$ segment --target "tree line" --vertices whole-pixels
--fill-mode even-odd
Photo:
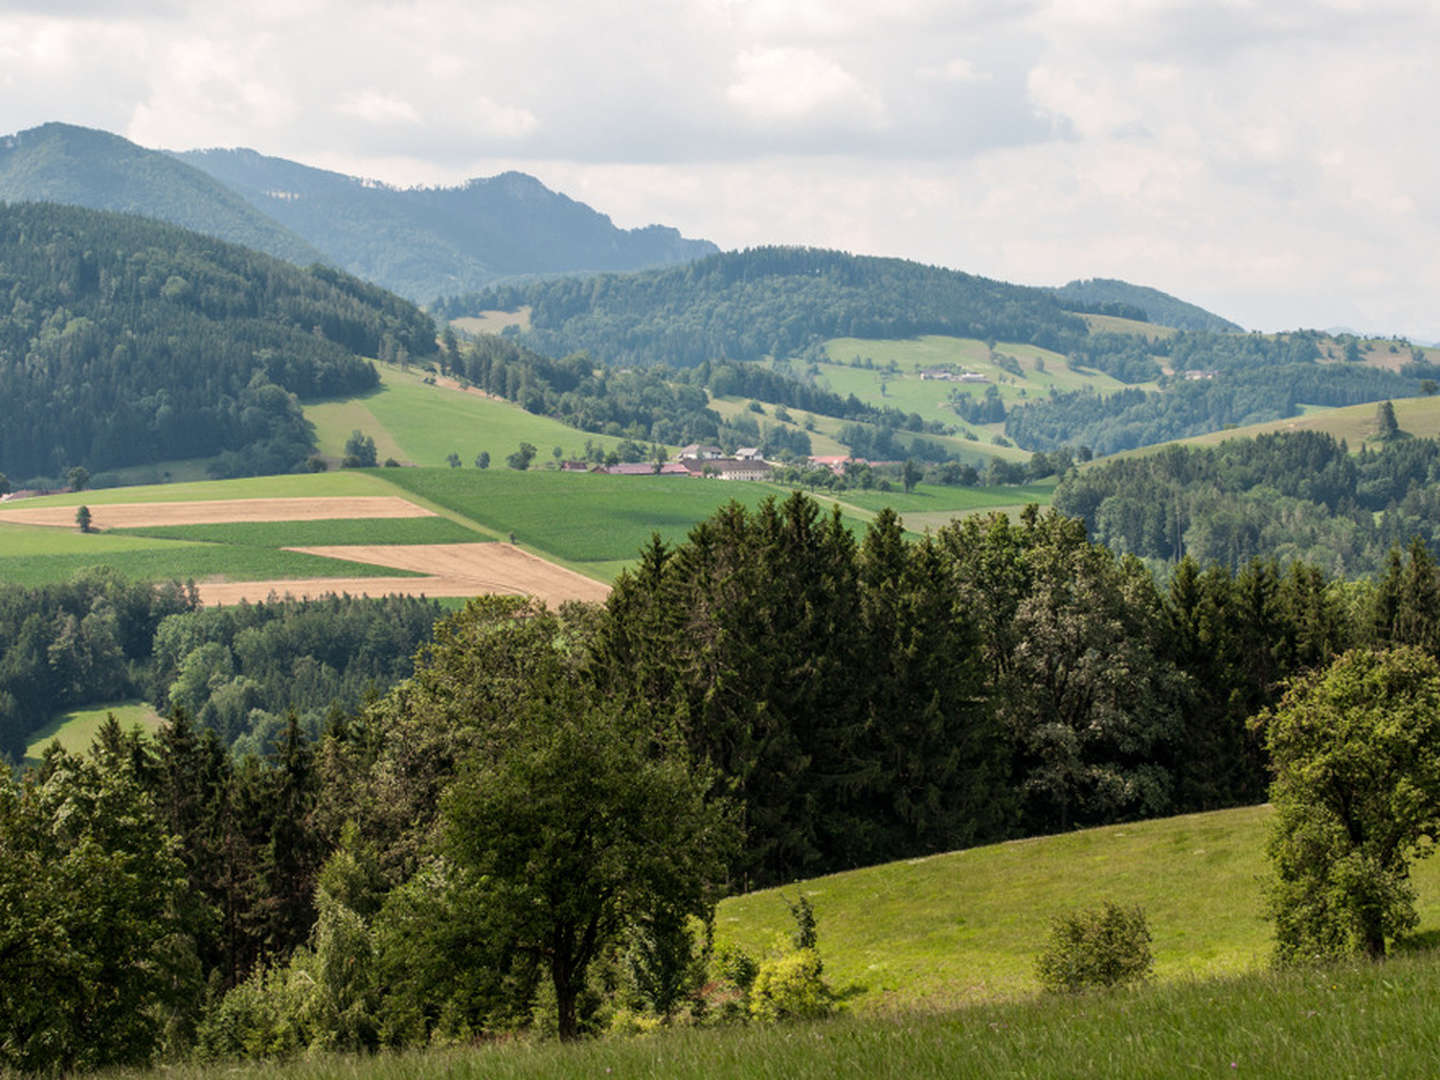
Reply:
[[[1436,483],[1440,478],[1440,441],[1405,437],[1396,430],[1390,438],[1351,454],[1345,442],[1320,432],[1288,432],[1228,441],[1214,447],[1167,447],[1157,453],[1107,462],[1065,476],[1053,496],[1056,509],[1084,520],[1092,538],[1120,552],[1172,563],[1185,553],[1203,564],[1219,562],[1236,569],[1256,557],[1302,560],[1323,566],[1333,574],[1353,577],[1381,572],[1392,550],[1417,538],[1432,555],[1440,555],[1440,538],[1436,525]]]

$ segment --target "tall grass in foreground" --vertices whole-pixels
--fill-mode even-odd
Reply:
[[[938,1013],[916,1011],[790,1026],[674,1031],[633,1039],[600,1040],[573,1045],[515,1042],[462,1050],[432,1051],[364,1058],[319,1056],[282,1065],[179,1067],[165,1072],[178,1080],[260,1076],[308,1080],[323,1077],[392,1080],[426,1077],[621,1077],[792,1078],[844,1076],[1071,1077],[1143,1078],[1209,1076],[1320,1077],[1422,1077],[1440,1075],[1440,956],[1417,953],[1377,965],[1247,975],[1220,980],[1187,980],[1129,991],[1062,997],[1047,996]]]

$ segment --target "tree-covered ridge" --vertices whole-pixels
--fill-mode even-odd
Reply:
[[[452,187],[397,188],[240,149],[209,149],[181,153],[178,158],[231,188],[258,210],[302,237],[338,266],[419,301],[479,289],[502,277],[522,275],[627,270],[683,262],[716,252],[709,241],[685,239],[675,229],[656,225],[634,229],[618,229],[607,216],[548,188],[531,176],[512,171]]]
[[[1244,331],[1241,326],[1195,305],[1150,287],[1136,285],[1116,279],[1094,278],[1074,281],[1050,290],[1067,308],[1078,311],[1125,315],[1124,309],[1139,311],[1144,320],[1162,326],[1223,333]]]
[[[1420,394],[1422,378],[1365,366],[1284,361],[1287,345],[1273,344],[1250,353],[1196,346],[1175,359],[1203,371],[1202,363],[1215,363],[1213,377],[1171,380],[1163,390],[1128,389],[1106,396],[1087,390],[1064,392],[1007,412],[1005,433],[1019,445],[1030,449],[1051,450],[1067,445],[1089,446],[1096,454],[1107,454],[1238,426],[1298,416],[1301,405],[1342,406]],[[1231,339],[1247,343],[1249,336]]]
[[[108,132],[59,123],[49,123],[0,139],[0,202],[45,201],[149,216],[303,265],[323,259],[321,252],[206,173],[163,152],[146,149]]]
[[[0,400],[0,469],[16,481],[57,475],[78,464],[93,471],[158,461],[228,454],[220,469],[228,474],[287,471],[303,460],[314,442],[295,398],[363,392],[377,383],[376,371],[362,357],[404,349],[417,356],[435,352],[436,344],[430,318],[407,302],[331,268],[301,270],[271,257],[148,219],[50,204],[0,205]]]
[[[1418,538],[1432,555],[1440,554],[1440,500],[1435,493],[1440,477],[1440,440],[1399,438],[1352,456],[1344,443],[1318,432],[1295,432],[1232,440],[1211,448],[1168,447],[1158,453],[1099,464],[1067,476],[1055,490],[1055,508],[1084,520],[1092,537],[1118,551],[1168,561],[1187,553],[1198,560],[1238,567],[1254,557],[1308,560],[1348,577],[1380,571],[1392,548]]]
[[[558,355],[582,348],[611,363],[694,366],[706,361],[747,361],[796,355],[812,344],[837,336],[892,338],[927,333],[1027,342],[1058,349],[1086,332],[1083,321],[1068,312],[1047,292],[899,259],[869,257],[803,247],[765,247],[716,255],[682,267],[639,273],[510,285],[438,302],[435,310],[448,319],[488,310],[530,305],[532,330],[522,339],[542,352]]]

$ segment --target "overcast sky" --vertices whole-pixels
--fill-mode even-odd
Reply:
[[[1257,329],[1346,326],[1440,341],[1440,63],[1440,9],[1432,0],[1194,3],[1141,0],[669,0],[529,0],[522,4],[424,0],[403,3],[327,0],[0,0],[0,134],[57,119],[107,129],[150,147],[237,146],[400,184],[447,183],[517,167],[630,226],[661,222],[729,248],[786,241],[908,257],[1024,283],[1056,285],[1077,277],[1117,277],[1169,291]]]

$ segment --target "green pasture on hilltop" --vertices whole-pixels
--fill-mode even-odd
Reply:
[[[1153,340],[1171,338],[1178,332],[1176,328],[1117,316],[1087,313],[1082,313],[1078,316],[1085,321],[1091,333],[1104,333],[1125,334],[1149,338]]]
[[[622,440],[618,438],[584,432],[548,417],[532,415],[513,403],[446,386],[424,383],[425,372],[414,368],[404,372],[394,365],[378,365],[382,373],[382,387],[363,396],[304,405],[306,418],[314,425],[321,453],[334,457],[342,457],[346,441],[356,429],[375,439],[378,461],[391,457],[404,463],[443,466],[453,451],[467,469],[482,451],[490,453],[492,467],[503,467],[506,457],[527,441],[538,448],[538,462],[553,460],[553,448],[559,446],[567,457],[581,458],[586,440],[610,450]]]
[[[126,701],[99,705],[68,711],[57,716],[49,723],[32,734],[25,752],[25,765],[37,764],[51,742],[58,741],[67,752],[79,754],[87,752],[108,715],[113,713],[123,729],[129,730],[137,725],[148,734],[153,734],[160,726],[163,720],[148,702]]]
[[[1211,446],[1233,439],[1283,432],[1318,431],[1346,441],[1352,452],[1358,452],[1367,439],[1373,438],[1378,429],[1378,402],[1333,408],[1307,408],[1301,416],[1219,431],[1135,449],[1105,459],[1154,453],[1170,445]],[[1432,438],[1440,437],[1440,395],[1393,399],[1397,423],[1401,430],[1415,437]]]
[[[447,517],[416,517],[410,518],[343,519],[304,521],[247,522],[141,527],[112,530],[105,535],[161,538],[246,546],[275,548],[335,545],[368,545],[381,544],[410,545],[482,542],[495,539]]]
[[[584,473],[432,468],[395,470],[386,476],[398,485],[506,535],[513,533],[519,542],[570,563],[614,563],[616,568],[635,559],[654,531],[671,544],[681,542],[694,526],[732,499],[753,508],[768,497],[784,498],[788,490],[767,483],[702,480],[688,477],[624,476]]]

